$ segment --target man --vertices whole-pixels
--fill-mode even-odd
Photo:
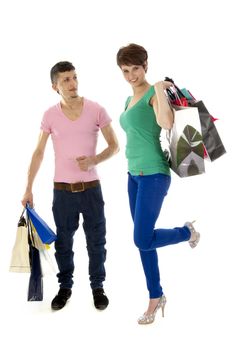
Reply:
[[[83,227],[86,238],[89,261],[89,275],[94,301],[95,308],[102,310],[106,308],[109,302],[103,288],[103,282],[105,278],[105,270],[104,263],[106,258],[105,239],[106,230],[105,225],[104,205],[99,178],[95,166],[118,152],[118,142],[115,134],[111,126],[111,120],[104,108],[98,104],[78,95],[78,81],[75,69],[71,62],[63,61],[54,65],[50,72],[52,87],[61,97],[61,101],[47,110],[44,115],[41,125],[41,131],[38,144],[33,154],[28,173],[28,179],[25,193],[22,200],[23,207],[27,202],[33,207],[33,201],[32,186],[37,173],[40,167],[49,135],[51,135],[55,154],[54,195],[53,202],[53,213],[57,231],[57,239],[55,243],[55,256],[59,271],[57,275],[60,286],[58,293],[52,301],[51,306],[53,310],[58,310],[64,307],[72,292],[74,266],[73,255],[73,237],[79,225],[79,215],[83,215]],[[97,139],[99,128],[107,143],[107,147],[101,153],[96,154]]]

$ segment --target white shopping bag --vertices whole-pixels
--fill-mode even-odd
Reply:
[[[186,107],[182,106],[172,105],[174,113],[174,123],[172,129],[167,132],[167,138],[169,143],[170,163],[171,169],[177,174],[181,177],[187,177],[204,173],[205,172],[204,159],[204,146],[202,137],[200,119],[199,115],[198,108],[194,107]]]

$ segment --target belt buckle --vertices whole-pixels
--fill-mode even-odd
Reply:
[[[71,184],[73,183],[69,184],[71,185],[71,192],[74,193],[79,192],[83,192],[85,190],[84,183],[85,182],[80,182],[78,183],[82,184],[82,188],[80,190],[74,189],[74,186],[78,184],[76,183]]]

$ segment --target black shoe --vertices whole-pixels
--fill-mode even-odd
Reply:
[[[71,297],[72,291],[71,289],[67,288],[60,288],[60,289],[58,293],[52,301],[51,306],[52,309],[55,310],[59,310],[63,308],[66,304],[67,300]]]
[[[94,303],[95,307],[99,310],[103,310],[108,307],[109,301],[105,293],[103,288],[97,288],[92,291],[93,295]]]

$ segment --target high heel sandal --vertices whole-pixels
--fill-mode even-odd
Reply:
[[[191,248],[195,248],[199,242],[200,240],[200,233],[196,231],[193,225],[193,224],[195,221],[191,222],[186,222],[184,226],[187,226],[191,233],[192,240],[191,237],[189,241],[188,241]],[[194,236],[194,240],[193,238]]]
[[[163,294],[160,298],[158,303],[153,313],[149,314],[145,314],[141,316],[138,320],[138,324],[145,325],[145,324],[149,324],[153,323],[157,312],[161,307],[162,315],[163,318],[164,316],[164,312],[166,301],[167,301],[165,296]]]

